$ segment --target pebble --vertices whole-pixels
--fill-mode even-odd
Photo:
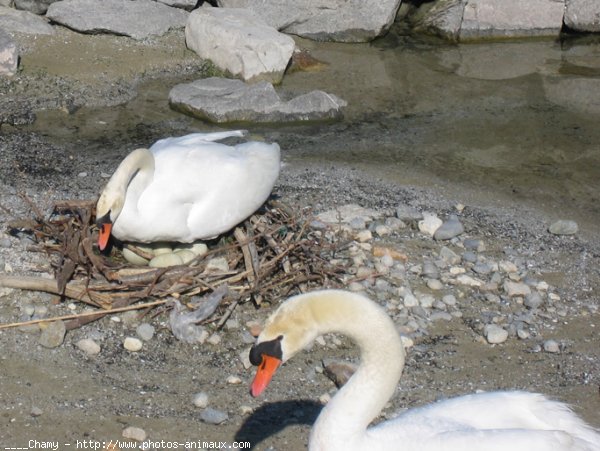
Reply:
[[[524,340],[524,339],[528,339],[530,337],[530,333],[528,330],[524,329],[517,329],[517,334],[518,338]]]
[[[143,442],[147,437],[147,433],[142,429],[137,427],[129,426],[123,430],[122,435],[124,438],[134,440],[139,442]]]
[[[455,296],[451,294],[447,294],[449,295],[444,295],[442,298],[442,302],[449,306],[453,306],[456,305],[457,301]]]
[[[506,341],[508,337],[508,332],[501,327],[495,324],[489,324],[484,327],[484,334],[489,344],[497,344],[502,343]]]
[[[206,408],[201,412],[200,417],[201,421],[210,424],[218,425],[223,423],[229,419],[228,413],[223,411],[212,408]]]
[[[543,346],[544,351],[550,353],[559,353],[560,351],[560,346],[558,342],[554,340],[551,339],[549,340],[544,341]]]
[[[439,240],[449,240],[463,233],[464,231],[464,227],[456,215],[450,215],[449,219],[442,224],[435,232],[433,235],[434,239]]]
[[[155,331],[155,327],[148,323],[142,323],[136,328],[136,332],[139,337],[144,341],[149,341],[153,338]]]
[[[220,335],[216,333],[214,333],[207,339],[208,343],[212,344],[213,345],[218,345],[221,341],[222,339]]]
[[[456,278],[456,282],[460,285],[468,286],[473,287],[480,287],[483,285],[483,281],[480,280],[465,274],[461,274]]]
[[[485,245],[483,241],[479,239],[476,239],[468,238],[463,241],[463,246],[467,249],[473,251],[482,252],[486,250]]]
[[[445,262],[450,265],[456,265],[460,263],[461,261],[461,257],[452,250],[446,246],[443,246],[440,250],[439,255],[441,259]]]
[[[476,263],[475,264],[472,269],[475,273],[482,275],[486,275],[490,274],[493,270],[493,268],[489,263],[480,261]]]
[[[205,392],[200,392],[195,394],[194,394],[192,398],[192,403],[197,407],[203,409],[207,407],[209,403],[209,397],[207,393]]]
[[[434,214],[430,213],[423,213],[423,219],[418,222],[418,227],[419,231],[428,235],[433,236],[439,227],[442,227],[443,221]]]
[[[66,332],[66,328],[63,321],[60,320],[51,322],[44,327],[40,336],[39,340],[39,344],[47,348],[55,348],[61,345],[64,341],[65,336]]]
[[[101,348],[93,339],[89,338],[85,338],[80,340],[76,344],[77,348],[78,348],[86,354],[91,356],[99,354],[101,350]]]
[[[227,259],[223,257],[217,257],[211,259],[207,262],[206,269],[207,272],[229,272],[229,267]]]
[[[514,273],[518,271],[518,270],[517,266],[513,263],[509,261],[500,261],[499,264],[499,269],[505,273]]]
[[[559,220],[549,225],[549,232],[555,235],[572,235],[578,233],[578,225],[575,221],[571,220]]]
[[[420,211],[413,207],[402,205],[404,206],[398,206],[396,210],[396,217],[403,221],[418,221],[423,219],[423,215]]]
[[[129,351],[134,352],[140,351],[141,350],[143,345],[142,341],[137,338],[133,337],[126,337],[123,343],[124,348]]]
[[[453,317],[450,313],[446,312],[434,312],[434,313],[430,315],[429,319],[434,322],[440,320],[450,321],[454,318]]]
[[[33,406],[30,412],[30,415],[33,417],[38,417],[44,414],[43,410],[38,407],[34,406]]]
[[[432,290],[442,290],[444,287],[443,283],[436,279],[429,279],[427,282],[427,286]]]
[[[530,293],[530,294],[525,296],[524,303],[525,306],[531,309],[535,309],[539,307],[543,304],[544,301],[541,295],[536,291]]]
[[[503,288],[509,297],[522,296],[527,296],[531,294],[531,288],[527,284],[520,282],[514,282],[507,280],[503,283]]]
[[[370,241],[373,237],[371,232],[372,231],[364,229],[357,233],[355,237],[358,242],[364,243]]]
[[[233,375],[231,375],[227,377],[226,382],[229,384],[234,385],[238,385],[242,383],[242,381],[240,377]]]
[[[419,302],[417,298],[413,295],[409,293],[404,297],[403,302],[404,306],[408,308],[415,307],[419,305]]]

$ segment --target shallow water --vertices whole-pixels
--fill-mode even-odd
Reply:
[[[425,44],[390,36],[373,44],[336,44],[299,41],[299,45],[328,65],[318,72],[296,72],[287,75],[280,89],[298,93],[317,88],[334,93],[349,102],[344,120],[337,123],[298,125],[243,125],[253,132],[278,141],[288,162],[312,162],[360,167],[377,177],[404,184],[429,187],[456,198],[457,202],[506,205],[515,202],[540,209],[556,217],[571,217],[591,227],[600,217],[600,127],[600,44],[597,40],[568,42],[538,41],[461,45]],[[72,115],[51,112],[40,115],[33,128],[62,140],[81,139],[89,151],[97,152],[109,147],[126,149],[149,144],[160,136],[184,134],[192,130],[209,130],[218,128],[170,111],[166,100],[170,87],[181,80],[150,81],[141,86],[139,96],[127,105],[103,109],[81,110]]]

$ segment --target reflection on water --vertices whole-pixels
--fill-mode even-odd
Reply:
[[[422,44],[389,39],[371,44],[341,44],[298,41],[301,47],[309,49],[313,56],[329,64],[322,71],[289,73],[280,88],[298,93],[320,88],[349,101],[345,121],[333,124],[282,126],[249,126],[252,131],[280,142],[286,159],[291,162],[306,160],[358,166],[380,176],[404,183],[439,187],[467,198],[486,202],[494,200],[528,202],[560,216],[570,216],[585,222],[600,220],[600,126],[600,42],[562,43],[546,41],[514,42],[451,46]],[[170,111],[166,99],[169,88],[180,80],[149,82],[141,89],[139,97],[129,104],[112,109],[80,111],[74,115],[45,114],[33,127],[62,139],[73,139],[73,134],[90,143],[87,149],[117,143],[127,148],[148,144],[161,136],[183,134],[192,130],[211,130],[215,127]]]

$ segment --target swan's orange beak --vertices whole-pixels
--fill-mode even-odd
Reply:
[[[101,251],[105,249],[108,243],[112,227],[112,223],[108,222],[99,225],[99,229],[98,246]]]
[[[251,386],[251,394],[253,397],[257,397],[266,389],[277,369],[281,365],[281,360],[275,357],[263,354],[261,363],[258,367],[256,374]]]

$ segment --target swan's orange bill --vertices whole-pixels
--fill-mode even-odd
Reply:
[[[101,251],[105,249],[108,243],[112,226],[112,224],[107,222],[100,225],[99,235],[98,240],[98,246]]]
[[[281,359],[264,354],[263,354],[261,363],[258,367],[255,377],[251,386],[251,395],[255,397],[259,396],[266,388],[271,380],[275,372],[281,363]]]

